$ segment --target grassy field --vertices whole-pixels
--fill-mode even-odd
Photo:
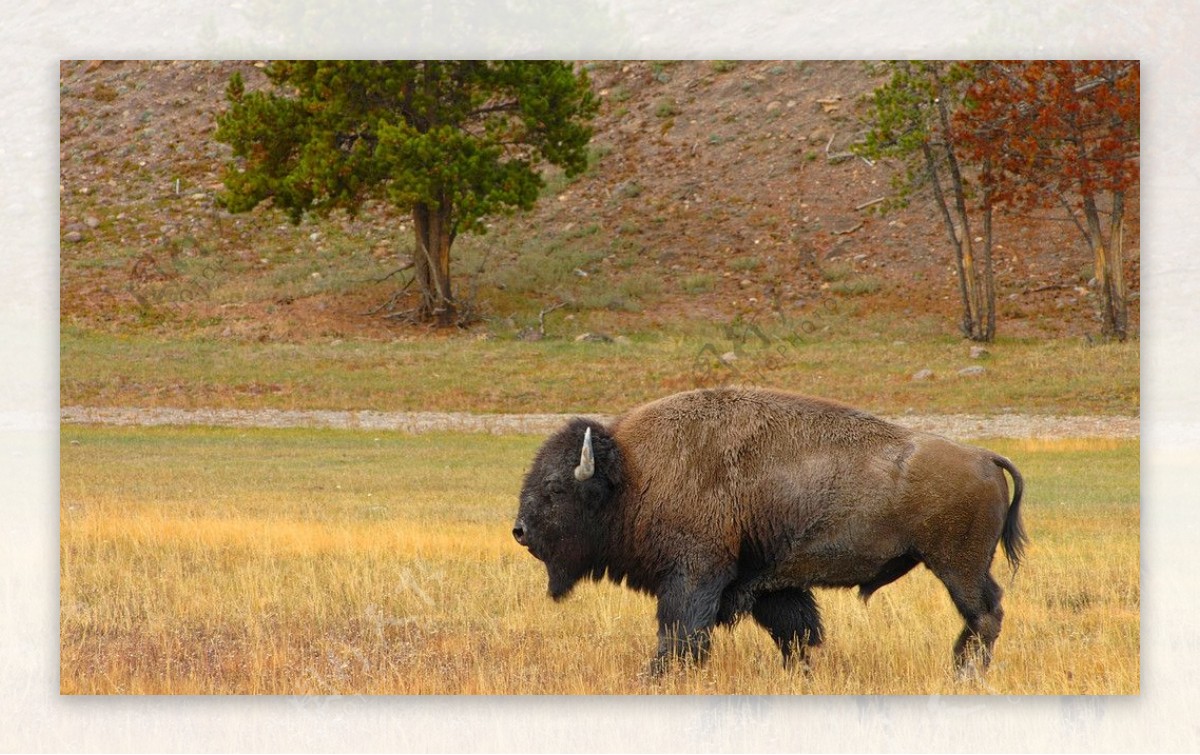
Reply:
[[[583,585],[559,606],[547,599],[545,569],[514,543],[509,533],[521,477],[540,439],[526,436],[406,435],[352,431],[92,428],[66,425],[61,434],[61,692],[69,694],[315,693],[322,694],[684,693],[1138,694],[1139,688],[1139,476],[1137,443],[1102,440],[984,442],[1015,460],[1028,482],[1025,519],[1034,543],[1014,580],[1001,558],[994,571],[1006,591],[1006,622],[986,681],[956,682],[949,652],[961,625],[941,584],[922,568],[862,604],[850,591],[818,591],[829,635],[809,674],[784,672],[767,635],[750,623],[716,633],[711,664],[655,682],[640,677],[656,642],[653,601],[611,584]]]
[[[482,341],[466,335],[395,342],[338,339],[300,343],[267,343],[147,335],[114,335],[65,326],[61,333],[61,401],[63,405],[476,411],[483,412],[581,412],[614,413],[679,390],[738,382],[833,397],[879,413],[998,413],[1010,410],[1048,414],[1137,414],[1139,410],[1139,346],[1137,342],[1090,345],[1080,339],[998,341],[984,360],[969,359],[970,343],[915,323],[870,322],[829,313],[783,326],[699,326],[686,330],[634,334],[621,342],[578,342],[567,336],[529,343],[504,336]],[[958,370],[978,364],[986,368],[983,376],[959,376]],[[931,381],[913,381],[911,375],[926,368],[936,373]]]

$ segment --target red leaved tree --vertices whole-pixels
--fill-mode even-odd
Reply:
[[[1003,61],[978,63],[966,95],[966,106],[955,115],[955,139],[982,169],[991,202],[1024,208],[1060,207],[1066,210],[1088,243],[1094,257],[1094,275],[1099,291],[1102,335],[1119,340],[1127,338],[1127,295],[1123,272],[1123,227],[1126,194],[1136,187],[1139,176],[1140,67],[1137,61]]]

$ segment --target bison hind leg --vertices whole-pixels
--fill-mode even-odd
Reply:
[[[973,669],[986,670],[992,658],[994,645],[1000,632],[1004,613],[1000,605],[1003,591],[989,574],[985,574],[981,583],[975,589],[961,590],[955,586],[950,589],[951,598],[964,618],[966,625],[960,634],[954,646],[954,656],[955,666],[960,676],[968,677]]]
[[[805,665],[807,647],[820,645],[823,638],[823,628],[819,609],[811,590],[800,588],[787,588],[762,594],[756,600],[751,611],[754,618],[770,635],[781,652],[784,666]]]

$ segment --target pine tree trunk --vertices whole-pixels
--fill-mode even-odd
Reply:
[[[426,321],[432,320],[440,327],[455,325],[456,308],[452,293],[450,274],[450,251],[454,235],[452,229],[448,203],[444,202],[438,208],[424,204],[417,204],[412,211],[416,239],[415,250],[417,278],[421,291],[420,319]]]

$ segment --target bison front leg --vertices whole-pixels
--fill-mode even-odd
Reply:
[[[688,659],[697,664],[707,660],[710,644],[711,631],[717,619],[721,594],[730,580],[730,576],[722,575],[701,579],[678,578],[670,580],[660,592],[658,602],[658,649],[649,669],[651,676],[658,676],[665,672],[676,659]]]
[[[819,645],[822,641],[823,631],[819,609],[810,589],[788,588],[763,594],[756,599],[752,612],[754,619],[769,633],[781,652],[785,667],[806,667],[807,647]]]

